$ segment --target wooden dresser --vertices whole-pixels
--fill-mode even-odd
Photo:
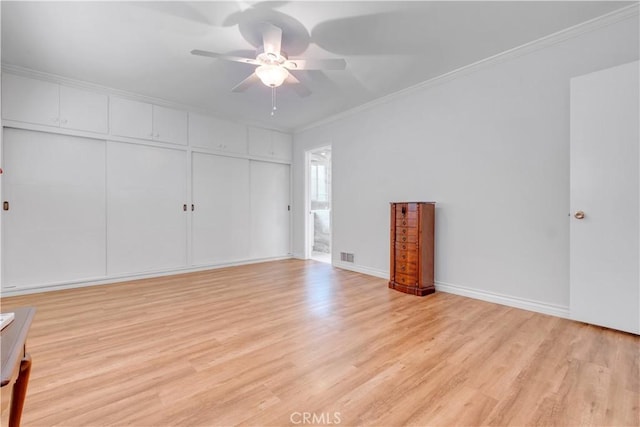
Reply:
[[[434,281],[434,246],[435,202],[405,202],[399,203],[391,202],[390,251],[390,276],[389,287],[406,293],[422,296],[435,292]]]

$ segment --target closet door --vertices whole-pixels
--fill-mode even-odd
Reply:
[[[250,161],[251,197],[251,258],[265,258],[287,256],[290,252],[290,183],[289,165],[257,161]]]
[[[26,287],[99,278],[105,276],[105,141],[6,128],[4,132],[4,161],[3,170],[4,199],[8,202],[9,210],[2,211],[3,227],[3,288]]]
[[[183,206],[186,202],[186,155],[183,151],[108,141],[107,146],[107,270],[109,275],[158,271],[186,266],[186,220],[188,213],[183,210]]]
[[[201,153],[193,153],[192,164],[192,185],[194,209],[192,219],[193,265],[205,265],[249,259],[249,209],[250,205],[249,160],[233,158]]]

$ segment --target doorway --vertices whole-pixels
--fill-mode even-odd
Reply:
[[[306,246],[307,258],[326,263],[331,263],[331,152],[331,146],[327,146],[306,151],[307,179],[307,233]]]

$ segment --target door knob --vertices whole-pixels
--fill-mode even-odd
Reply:
[[[579,210],[580,211],[576,211],[574,215],[575,218],[580,220],[584,218],[585,217],[585,213],[584,212]]]

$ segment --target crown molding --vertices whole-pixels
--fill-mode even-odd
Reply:
[[[640,1],[633,4],[559,31],[505,51],[435,77],[396,92],[375,99],[371,101],[304,126],[294,129],[294,134],[303,132],[352,116],[356,114],[407,96],[415,92],[439,85],[472,73],[487,67],[507,61],[554,45],[564,41],[618,22],[635,17],[637,20],[640,10]]]
[[[263,128],[286,133],[292,133],[292,129],[284,128],[268,127],[263,123],[246,121],[242,121],[204,109],[189,105],[178,103],[144,95],[71,78],[15,65],[3,63],[1,68],[3,73],[4,72],[21,76],[77,88],[125,98],[170,108],[192,112],[215,117],[224,120],[247,126]]]

